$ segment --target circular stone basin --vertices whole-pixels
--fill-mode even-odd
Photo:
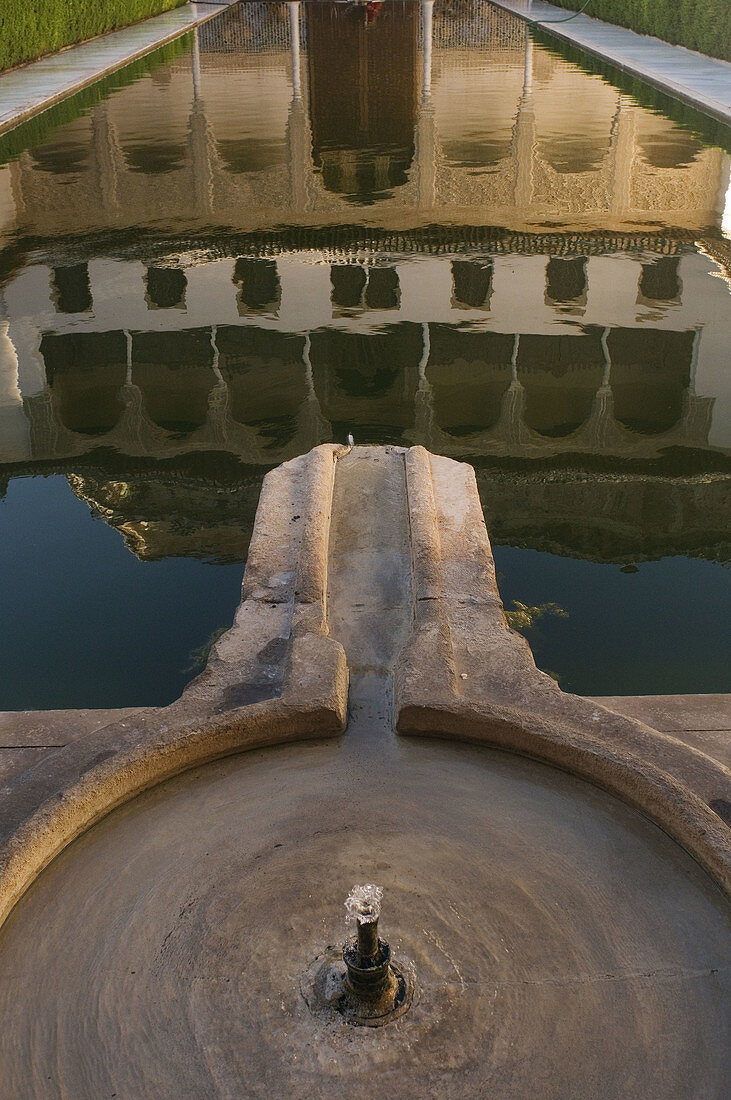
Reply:
[[[723,1006],[729,966],[728,905],[719,890],[687,854],[640,814],[578,779],[524,758],[443,742],[346,735],[345,739],[255,752],[217,762],[170,781],[117,810],[65,851],[37,881],[0,932],[0,1093],[3,1097],[138,1098],[406,1096],[520,1098],[721,1098],[729,1072]],[[371,881],[385,887],[380,933],[417,977],[410,1011],[379,1030],[313,1016],[299,986],[317,955],[346,939],[343,902],[354,883]]]

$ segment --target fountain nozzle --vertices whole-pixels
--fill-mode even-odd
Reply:
[[[405,996],[404,977],[391,966],[391,950],[389,944],[378,937],[378,929],[383,889],[372,884],[354,887],[346,901],[347,916],[356,923],[356,938],[345,945],[342,952],[346,970],[345,983],[346,997],[350,1002],[352,1019],[361,1022],[375,1022],[391,1014]]]
[[[357,933],[357,945],[358,953],[363,960],[375,957],[378,953],[378,947],[379,943],[378,934],[378,917],[369,921],[356,919]]]
[[[356,923],[356,939],[357,953],[362,963],[375,958],[379,954],[378,922],[380,915],[383,892],[382,888],[374,884],[365,884],[358,886],[354,886],[345,902],[347,921]]]
[[[350,1024],[364,1026],[381,1026],[403,1014],[410,1005],[413,993],[413,975],[410,968],[400,968],[392,958],[390,945],[377,935],[383,889],[372,884],[354,886],[345,903],[349,921],[356,924],[356,935],[346,943],[338,955],[335,948],[329,948],[324,961],[317,961],[312,973],[312,985],[309,978],[303,983],[303,993],[312,1010],[334,1008]]]

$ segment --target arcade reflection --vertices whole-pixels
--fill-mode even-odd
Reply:
[[[7,474],[60,471],[144,559],[184,553],[228,561],[244,556],[262,470],[330,439],[424,446],[475,463],[492,536],[498,541],[606,562],[636,561],[679,552],[718,561],[727,551],[731,394],[728,354],[731,243],[719,230],[728,212],[729,156],[533,38],[522,21],[477,0],[401,0],[380,4],[318,2],[235,5],[198,30],[178,56],[114,91],[12,156],[0,169],[0,454]],[[213,517],[203,486],[226,486]]]

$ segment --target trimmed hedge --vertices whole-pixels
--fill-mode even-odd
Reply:
[[[731,0],[590,0],[585,14],[646,34],[725,60],[731,60]],[[579,10],[584,0],[551,0],[556,4],[569,10]]]
[[[55,52],[66,46],[84,41],[116,28],[122,27],[181,5],[187,0],[0,0],[0,71],[21,63]]]

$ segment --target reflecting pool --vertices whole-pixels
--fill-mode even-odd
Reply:
[[[268,468],[327,440],[421,445],[474,464],[507,609],[534,645],[537,661],[571,691],[604,694],[729,691],[731,442],[730,265],[729,130],[591,61],[488,3],[471,0],[403,0],[370,4],[314,2],[238,4],[174,43],[0,138],[0,457],[3,662],[14,680],[0,691],[0,708],[161,703],[176,697],[211,635],[232,618],[262,476]]]

